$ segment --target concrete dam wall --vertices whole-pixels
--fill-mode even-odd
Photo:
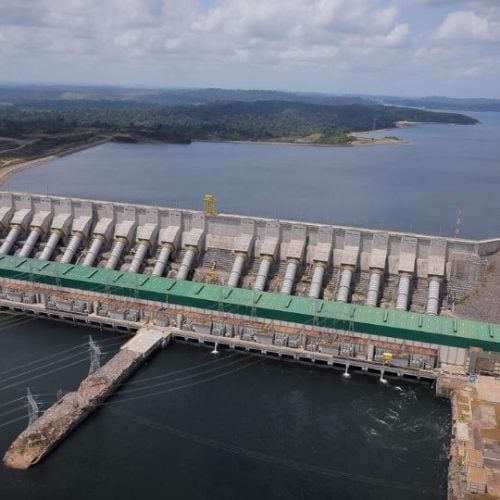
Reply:
[[[452,307],[484,279],[487,256],[500,249],[500,239],[478,241],[360,228],[228,215],[210,215],[196,211],[17,193],[1,192],[0,197],[0,253],[152,275],[173,277],[207,283],[359,304],[438,314]]]
[[[204,212],[17,193],[0,193],[0,307],[73,323],[136,330],[148,325],[176,328],[182,338],[291,357],[297,359],[385,371],[392,367],[397,374],[430,377],[445,364],[458,365],[472,373],[499,373],[500,325],[461,320],[450,316],[449,306],[483,280],[488,255],[500,248],[500,240],[475,241],[368,229],[226,215],[211,215]]]

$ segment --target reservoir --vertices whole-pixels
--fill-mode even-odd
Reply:
[[[392,379],[384,386],[377,378],[354,373],[350,380],[342,379],[341,372],[222,351],[216,356],[206,349],[177,342],[155,356],[118,394],[64,442],[58,451],[28,473],[0,468],[0,492],[4,498],[193,498],[371,498],[390,499],[445,498],[450,416],[447,401],[436,400],[431,387]],[[339,148],[281,145],[196,143],[189,146],[108,144],[55,160],[14,175],[3,189],[200,209],[203,193],[217,194],[220,210],[225,212],[446,234],[453,235],[458,209],[464,207],[463,236],[484,237],[500,235],[498,188],[500,181],[498,171],[500,117],[493,114],[476,114],[482,123],[474,127],[424,125],[396,131],[409,145]],[[26,423],[22,398],[28,385],[44,407],[53,402],[59,389],[73,389],[88,372],[88,354],[84,344],[89,334],[101,345],[107,359],[125,339],[116,334],[38,320],[0,317],[0,446],[4,450]]]
[[[107,144],[54,160],[16,174],[3,185],[3,189],[193,209],[200,209],[204,193],[216,194],[219,212],[407,231],[449,236],[454,234],[459,208],[463,207],[462,236],[473,238],[493,237],[500,235],[499,200],[500,117],[499,113],[474,113],[481,123],[473,126],[427,124],[401,129],[374,132],[375,136],[396,135],[412,144],[350,147],[328,147],[293,145],[211,143],[195,143],[191,145],[149,145]]]

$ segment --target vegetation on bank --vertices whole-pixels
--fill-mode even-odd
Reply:
[[[368,130],[395,127],[398,121],[474,124],[476,120],[465,115],[383,105],[363,100],[339,101],[331,104],[278,100],[215,102],[175,106],[137,101],[68,99],[63,99],[11,101],[0,107],[0,138],[21,142],[21,146],[7,151],[0,146],[0,159],[8,163],[60,152],[78,145],[83,145],[102,140],[113,140],[123,142],[154,142],[187,144],[193,140],[256,141],[291,142],[338,145],[350,144],[354,139],[349,133]]]
[[[90,86],[62,85],[0,85],[0,105],[30,105],[35,101],[43,106],[48,102],[54,105],[71,107],[76,100],[82,104],[106,101],[110,106],[118,103],[161,104],[171,106],[206,104],[212,102],[240,102],[281,101],[331,105],[348,104],[369,104],[384,103],[399,106],[405,106],[438,110],[479,111],[500,111],[500,99],[476,98],[452,98],[440,96],[413,98],[382,95],[338,95],[308,92],[293,92],[272,90],[204,88],[177,88],[163,89]]]
[[[407,98],[393,97],[382,97],[382,102],[399,106],[408,106],[429,109],[451,110],[464,111],[491,112],[500,112],[500,99],[476,98],[459,98],[437,97]]]
[[[343,131],[335,131],[331,133],[324,133],[319,136],[319,138],[312,142],[313,144],[324,145],[350,145],[355,138],[347,133]]]

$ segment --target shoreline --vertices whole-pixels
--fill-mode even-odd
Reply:
[[[237,140],[210,140],[201,139],[197,140],[193,140],[193,143],[201,143],[224,144],[235,144],[274,145],[298,146],[329,147],[350,147],[353,145],[351,143],[339,144],[324,144],[303,142],[283,141],[275,140],[269,141]]]
[[[193,140],[192,143],[214,143],[237,144],[275,145],[298,146],[321,147],[334,148],[341,147],[339,148],[366,146],[393,145],[408,145],[412,142],[407,140],[383,137],[384,138],[371,138],[363,135],[358,136],[357,134],[364,134],[368,132],[354,132],[356,133],[349,134],[357,139],[349,142],[336,144],[325,144],[296,140],[298,141],[281,141],[277,140],[267,141],[237,140]]]
[[[240,140],[193,140],[192,143],[213,143],[271,145],[302,146],[317,147],[359,147],[387,145],[407,145],[412,143],[403,139],[387,137],[379,138],[372,138],[361,135],[368,131],[364,132],[354,132],[349,135],[355,139],[349,142],[337,144],[324,144],[309,142],[299,139],[295,141],[282,141],[278,140],[264,141]],[[13,164],[0,167],[0,187],[14,174],[23,170],[34,167],[43,162],[66,156],[107,143],[113,142],[113,137],[108,137],[88,143],[64,148],[47,155]],[[133,143],[139,145],[143,143]]]
[[[10,165],[0,168],[0,186],[3,186],[5,183],[12,175],[24,170],[34,167],[43,162],[66,156],[75,153],[103,144],[110,142],[110,137],[105,139],[101,139],[90,143],[70,147],[66,149],[63,148],[59,151],[53,152],[52,154]]]
[[[373,138],[362,134],[366,134],[368,132],[358,132],[350,134],[356,138],[352,143],[353,146],[370,146],[393,145],[409,145],[413,143],[408,140],[393,136],[389,136],[377,138]]]

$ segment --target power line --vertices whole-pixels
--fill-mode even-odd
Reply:
[[[143,378],[140,380],[124,382],[128,385],[126,386],[142,383],[146,381],[162,378],[165,378],[182,373],[190,371],[209,365],[222,362],[223,361],[231,358],[238,355],[236,352],[231,354],[214,359],[210,361],[193,366],[171,372],[161,375],[159,375]]]
[[[130,401],[138,400],[158,395],[163,394],[174,392],[191,387],[217,379],[237,372],[250,367],[257,364],[261,363],[264,359],[259,359],[253,362],[226,372],[221,373],[208,378],[186,384],[161,391],[156,391],[140,396],[138,396],[116,400],[111,402],[103,403],[103,405],[107,405],[111,404],[122,403]]]
[[[27,409],[26,408],[26,404],[22,404],[24,405],[15,408],[11,410],[1,413],[0,412],[0,417],[2,417],[10,414],[15,413],[19,411]],[[25,396],[21,399],[25,399],[26,396]]]
[[[234,361],[209,369],[189,375],[171,380],[167,380],[156,384],[152,384],[128,390],[120,391],[120,395],[126,394],[133,393],[144,390],[180,382],[186,380],[193,378],[222,369],[238,364],[248,359],[246,356],[242,356],[242,357]]]
[[[336,469],[333,469],[275,456],[262,452],[229,444],[203,436],[187,432],[169,425],[155,421],[146,417],[136,415],[121,409],[111,408],[111,411],[140,424],[155,430],[197,443],[206,446],[251,460],[281,466],[305,473],[313,473],[321,475],[369,485],[411,491],[417,491],[420,493],[426,493],[426,489],[425,485],[416,483],[410,484],[406,482],[394,481],[387,481],[385,479],[362,475]]]
[[[7,326],[3,323],[0,324],[0,331],[2,331],[16,327],[17,327],[23,324],[29,323],[38,319],[37,317],[25,316],[23,314],[23,319],[19,318],[8,320],[4,323],[6,323],[11,320],[11,323],[7,324]]]
[[[79,356],[82,356],[85,352],[89,352],[87,348],[86,350],[70,355],[42,365],[38,366],[17,374],[9,376],[10,377],[0,379],[0,383],[3,383],[41,370],[46,368],[68,360],[73,359]],[[111,344],[107,346],[109,348],[115,345],[119,345],[120,343],[116,344]],[[106,354],[110,353],[112,351],[108,351]],[[83,345],[88,345],[87,343]]]
[[[13,400],[0,404],[0,408],[3,407],[8,406],[8,405],[13,403],[24,399],[26,397],[24,396],[17,398]]]
[[[73,347],[56,352],[49,355],[17,366],[1,371],[0,370],[0,375],[14,371],[52,358],[71,351],[88,345],[88,342],[84,342],[86,343],[79,344]],[[111,347],[115,345],[118,345],[122,343],[122,341],[116,342],[116,339],[109,339],[101,341],[101,345],[110,342],[114,342],[106,347]]]
[[[82,356],[88,350],[84,350],[86,351],[76,353],[71,355],[40,366],[20,373],[6,378],[0,379],[0,383],[8,382],[9,381],[44,369],[62,362]]]
[[[208,365],[219,364],[238,355],[238,353],[234,353],[203,363],[164,374],[143,378],[140,380],[124,382],[118,387],[120,387],[126,384],[127,386],[139,384],[152,380],[164,379],[168,379],[177,375],[198,369]],[[0,405],[1,408],[25,399],[25,395]],[[78,354],[56,361],[61,362],[81,355],[84,353],[78,353]],[[52,392],[48,393],[37,393],[36,396],[53,396]],[[190,376],[198,376],[206,373],[206,371],[202,371]],[[240,356],[241,358],[248,359],[246,356]],[[145,389],[150,386],[145,386],[140,389]],[[18,383],[20,385],[25,382],[22,381]],[[86,345],[85,343],[80,346]],[[25,372],[26,374],[31,372]],[[45,374],[40,374],[41,376]],[[39,370],[38,369],[32,371]]]
[[[76,365],[88,360],[88,356],[85,357],[72,363],[67,364],[60,367],[43,373],[26,379],[13,384],[7,385],[9,386],[0,387],[0,392],[10,388],[18,386],[30,381],[38,379],[48,375]],[[109,354],[108,352],[104,354]]]
[[[23,416],[9,421],[4,423],[0,424],[0,428],[2,428],[11,424],[19,421],[27,419],[26,418],[26,416],[24,414]]]
[[[239,367],[218,374],[210,377],[205,378],[175,387],[170,388],[165,390],[152,392],[138,396],[130,397],[117,400],[119,401],[104,402],[96,406],[106,406],[112,404],[142,399],[162,394],[173,392],[209,382],[228,375],[232,374],[260,363],[265,360],[261,359],[257,359],[257,360]],[[0,428],[1,428],[26,418],[23,416],[0,424]],[[243,357],[235,362],[225,364],[225,365],[218,368],[226,368],[231,365],[247,360],[248,356],[241,356]],[[147,389],[149,386],[144,387],[129,391],[119,392],[120,395]],[[179,382],[192,377],[185,377],[172,382]],[[197,373],[197,375],[200,375],[208,371]],[[155,387],[159,385],[154,385],[150,387]],[[84,360],[78,361],[80,362],[86,361]],[[214,371],[213,369],[209,371]]]

